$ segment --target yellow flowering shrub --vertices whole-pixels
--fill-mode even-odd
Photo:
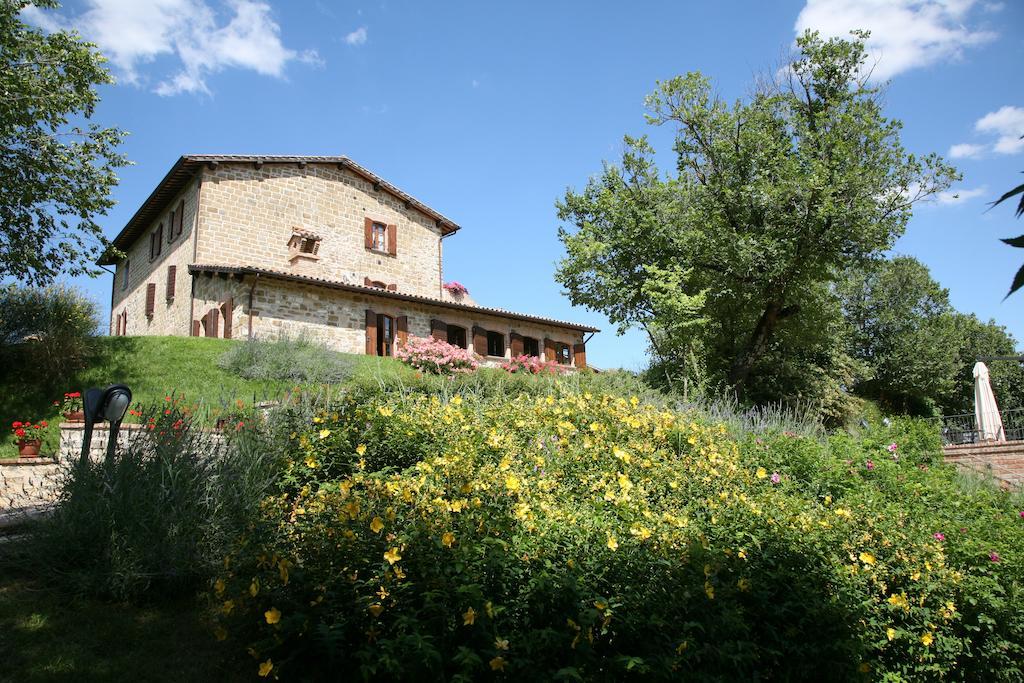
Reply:
[[[293,432],[278,491],[263,501],[261,518],[223,561],[223,571],[211,581],[211,597],[219,607],[218,626],[247,647],[258,672],[298,678],[331,669],[370,679],[618,679],[635,674],[657,679],[766,677],[801,680],[891,677],[969,678],[975,671],[1009,679],[1021,652],[1020,564],[1024,524],[1004,496],[965,503],[946,467],[925,464],[934,445],[926,436],[908,437],[903,460],[883,461],[883,436],[814,441],[794,434],[730,435],[724,426],[619,396],[565,390],[541,396],[500,397],[372,394],[342,399]],[[865,448],[878,464],[865,470]]]

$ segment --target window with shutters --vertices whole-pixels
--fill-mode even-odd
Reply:
[[[487,333],[487,355],[490,356],[503,357],[505,354],[505,340],[504,335],[499,332],[489,331]]]
[[[168,222],[167,239],[168,243],[172,242],[175,236],[176,215],[176,211],[172,209],[169,215]]]
[[[447,343],[464,349],[467,348],[467,332],[466,328],[454,325],[447,325]]]
[[[161,254],[163,235],[163,223],[161,223],[155,231],[150,235],[150,260],[154,260]]]
[[[535,338],[525,336],[522,338],[523,344],[523,355],[534,357],[540,357],[539,341]]]
[[[372,237],[371,248],[380,251],[387,251],[387,227],[384,223],[374,222],[372,228]]]
[[[121,290],[127,290],[129,281],[130,260],[126,259],[123,264],[122,275]]]
[[[172,302],[175,296],[176,276],[176,265],[171,265],[167,267],[167,277],[165,293],[165,298],[168,302]]]
[[[391,316],[384,314],[377,314],[377,325],[376,356],[392,356],[393,354],[395,335],[395,319]]]
[[[155,313],[155,301],[156,283],[147,283],[145,305],[145,313],[147,318],[152,319]]]
[[[570,347],[567,343],[555,342],[556,361],[560,364],[565,365],[571,365],[571,352]]]

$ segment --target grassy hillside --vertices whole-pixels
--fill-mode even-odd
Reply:
[[[135,402],[146,405],[162,401],[167,395],[184,396],[186,403],[198,405],[200,414],[215,415],[240,399],[246,407],[257,401],[269,400],[280,396],[293,387],[289,382],[244,379],[219,367],[217,361],[228,349],[244,341],[203,338],[175,337],[103,337],[95,340],[95,349],[86,368],[68,381],[66,388],[53,395],[27,384],[0,381],[0,419],[5,428],[0,439],[0,458],[16,457],[14,438],[8,428],[13,420],[47,421],[51,425],[44,436],[44,452],[52,452],[57,444],[58,435],[55,426],[61,418],[53,402],[61,398],[64,391],[82,391],[90,387],[102,387],[114,383],[122,383],[131,387]],[[350,354],[338,354],[350,360],[353,366],[351,381],[370,381],[378,375],[403,377],[412,371],[394,360]]]

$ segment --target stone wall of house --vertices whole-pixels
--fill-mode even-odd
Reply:
[[[127,335],[188,335],[191,328],[191,280],[187,267],[193,260],[198,196],[198,181],[194,180],[164,208],[163,212],[142,234],[126,252],[127,257],[116,265],[112,294],[109,334],[114,335],[117,331],[117,316],[126,312]],[[169,242],[170,212],[176,209],[184,199],[184,215],[182,221],[182,233]],[[161,224],[164,229],[161,252],[155,259],[150,260],[150,236]],[[152,318],[146,316],[147,285],[151,283],[155,284],[155,304]],[[175,267],[175,285],[173,298],[166,297],[170,265]],[[126,261],[128,273],[127,284],[125,280]]]
[[[441,298],[441,250],[440,229],[431,218],[383,190],[374,190],[372,184],[349,170],[333,164],[265,164],[258,168],[252,163],[221,163],[213,169],[203,169],[199,218],[199,239],[195,263],[245,265],[291,272],[362,285],[365,278],[396,285],[399,292]],[[396,256],[366,248],[364,227],[366,217],[396,227]],[[288,242],[296,229],[312,233],[321,238],[317,260],[299,258],[292,262]]]
[[[393,316],[408,316],[408,334],[423,337],[431,336],[431,319],[439,319],[450,325],[457,325],[466,328],[468,345],[472,345],[471,332],[474,326],[505,334],[506,358],[511,356],[509,336],[512,332],[538,339],[542,350],[544,338],[571,345],[584,341],[582,332],[553,325],[514,320],[481,312],[456,310],[422,304],[329,289],[312,284],[292,283],[264,278],[257,281],[253,290],[254,276],[247,276],[244,281],[197,275],[195,288],[197,312],[217,305],[229,296],[234,300],[233,338],[247,338],[250,317],[248,302],[250,290],[253,298],[252,321],[253,335],[260,338],[276,338],[282,335],[293,337],[304,336],[339,351],[351,353],[365,353],[366,327],[366,310]]]
[[[1008,487],[1020,488],[1024,483],[1024,441],[1009,441],[1005,442],[991,442],[946,446],[944,450],[945,460],[961,468],[973,470],[993,477]]]

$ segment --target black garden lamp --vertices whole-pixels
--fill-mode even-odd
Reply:
[[[94,424],[98,421],[106,421],[110,423],[110,427],[107,445],[106,458],[108,463],[112,461],[122,420],[131,403],[132,391],[124,384],[113,384],[104,389],[90,388],[84,393],[83,402],[85,421],[81,459],[83,465],[87,462],[90,450]]]

